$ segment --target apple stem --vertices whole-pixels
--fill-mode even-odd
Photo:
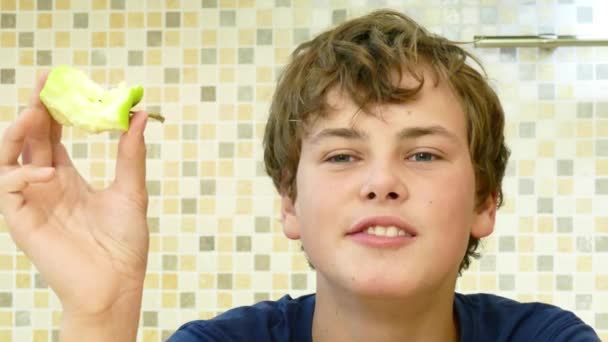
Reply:
[[[162,123],[164,123],[165,119],[161,114],[157,113],[148,113],[148,117],[152,119],[156,120]],[[132,111],[129,113],[134,114],[134,112]]]

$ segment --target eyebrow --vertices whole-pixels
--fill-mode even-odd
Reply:
[[[408,140],[430,135],[437,135],[445,137],[456,142],[458,141],[458,138],[451,132],[442,126],[435,125],[431,126],[420,126],[404,128],[396,134],[397,140]],[[340,138],[348,140],[366,140],[370,137],[366,133],[354,128],[327,128],[314,135],[310,140],[311,144],[316,144],[325,139],[330,138]]]

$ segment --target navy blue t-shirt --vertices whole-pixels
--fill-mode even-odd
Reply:
[[[594,330],[569,311],[563,310],[555,306],[541,303],[521,303],[505,298],[489,294],[480,294],[466,295],[455,293],[455,311],[458,318],[461,342],[477,341],[484,342],[518,341],[553,342],[595,342],[600,341]],[[264,301],[254,305],[234,308],[212,319],[194,321],[184,324],[167,342],[230,341],[268,341],[311,342],[312,322],[315,303],[315,294],[310,294],[294,299],[287,295],[276,301]]]

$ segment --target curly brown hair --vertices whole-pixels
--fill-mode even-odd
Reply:
[[[388,103],[401,103],[412,100],[421,89],[425,80],[419,70],[422,65],[428,65],[437,76],[437,82],[441,79],[446,80],[461,102],[467,121],[469,149],[475,172],[476,184],[476,204],[478,208],[485,203],[489,196],[497,196],[497,206],[501,207],[503,200],[502,181],[510,152],[504,142],[504,113],[499,99],[489,84],[485,71],[479,60],[454,42],[429,32],[406,15],[392,10],[378,10],[361,17],[347,21],[309,41],[303,43],[295,49],[278,82],[271,105],[264,138],[264,159],[266,171],[272,179],[279,193],[295,200],[297,193],[295,182],[300,155],[302,139],[306,135],[304,125],[327,115],[326,95],[330,89],[337,87],[349,95],[356,104],[367,113],[366,109],[375,104]],[[459,274],[469,266],[472,258],[478,258],[479,239],[470,236],[466,253],[460,265]],[[401,88],[394,78],[395,73],[402,76],[410,76],[419,81],[418,86],[410,88]],[[469,58],[481,71],[466,63]]]

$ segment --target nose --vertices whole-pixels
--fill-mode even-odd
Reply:
[[[360,193],[362,199],[367,200],[383,202],[385,201],[400,202],[405,200],[408,196],[408,190],[405,183],[396,167],[392,166],[387,163],[376,167],[368,173]]]

